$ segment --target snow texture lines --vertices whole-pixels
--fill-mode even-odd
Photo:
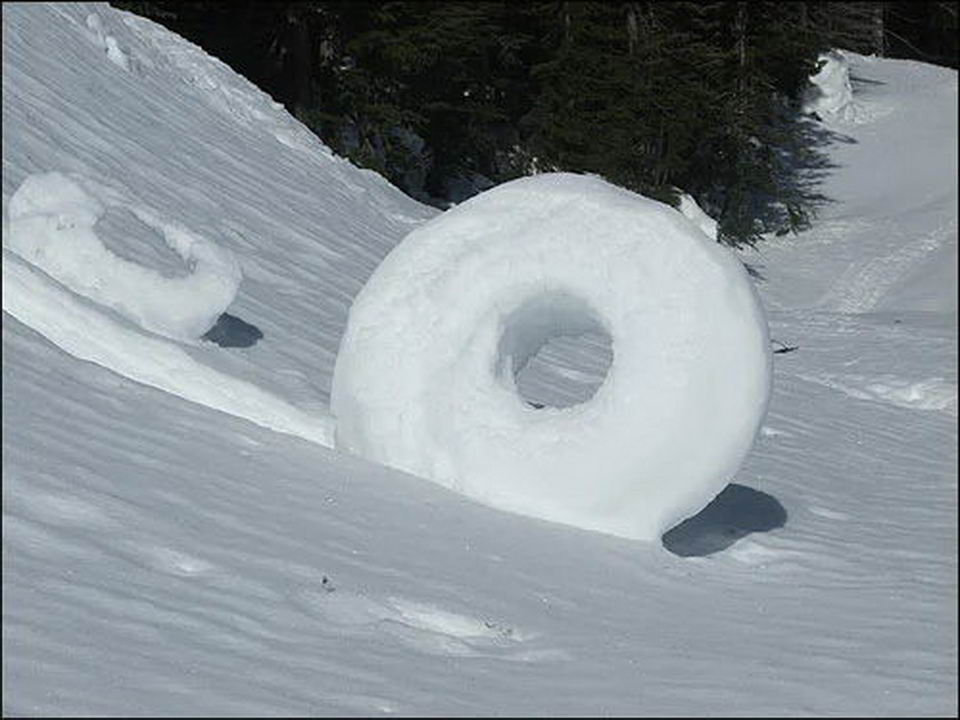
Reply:
[[[306,613],[317,616],[341,633],[368,636],[379,634],[391,638],[416,651],[431,655],[443,655],[457,657],[486,657],[515,662],[557,661],[568,658],[565,652],[554,648],[529,648],[524,645],[537,636],[496,620],[461,614],[432,604],[397,596],[376,599],[368,594],[341,589],[327,584],[316,590],[302,590],[295,596],[295,603]]]
[[[843,273],[821,303],[822,308],[845,313],[863,313],[874,309],[883,297],[915,266],[931,253],[937,250],[951,234],[956,234],[957,225],[956,218],[952,218],[935,229],[911,240],[907,240],[897,249],[889,253],[852,262]],[[895,226],[878,228],[877,232],[887,232],[895,236],[902,236],[906,233]]]
[[[250,82],[238,82],[238,76],[226,65],[190,42],[143,18],[128,14],[123,21],[151,44],[160,57],[180,75],[184,83],[196,92],[200,93],[207,102],[232,120],[258,133],[266,129],[272,133],[277,142],[299,151],[319,152],[328,156],[332,155],[329,149],[300,123],[285,113],[282,104],[273,100]]]

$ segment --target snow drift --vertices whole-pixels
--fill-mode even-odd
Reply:
[[[591,177],[557,173],[520,179],[481,194],[415,230],[382,262],[354,303],[337,360],[332,389],[332,410],[336,420],[336,447],[431,479],[503,509],[633,538],[654,539],[674,523],[700,510],[728,483],[747,454],[766,409],[772,379],[769,344],[763,311],[741,263],[671,208]],[[591,399],[569,408],[534,408],[518,395],[515,377],[549,338],[592,331],[609,334],[615,355],[606,380]]]

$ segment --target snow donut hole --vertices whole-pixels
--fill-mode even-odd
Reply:
[[[128,208],[108,205],[93,227],[94,232],[107,250],[123,260],[137,264],[147,269],[157,272],[162,277],[168,279],[188,276],[192,269],[165,241],[160,231],[146,224]]]
[[[513,388],[528,408],[539,409],[546,407],[562,409],[588,402],[604,383],[613,360],[612,339],[599,314],[583,300],[572,294],[554,291],[529,299],[508,315],[498,346],[495,373],[508,388]]]

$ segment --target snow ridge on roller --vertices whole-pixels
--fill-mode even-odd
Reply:
[[[675,522],[700,510],[728,483],[748,452],[766,410],[771,384],[771,362],[765,317],[742,263],[673,209],[591,177],[557,173],[519,179],[479,195],[412,232],[381,264],[354,302],[337,359],[331,395],[337,448],[426,477],[499,508],[637,539],[655,539]],[[611,337],[614,357],[606,380],[589,401],[571,407],[535,409],[518,396],[514,377],[550,337],[604,331]]]

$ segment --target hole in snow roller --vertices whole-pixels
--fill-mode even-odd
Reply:
[[[673,209],[588,176],[559,173],[524,178],[494,188],[446,212],[409,234],[382,262],[355,300],[337,359],[331,396],[338,448],[428,478],[497,508],[627,537],[650,540],[706,505],[733,477],[750,448],[766,409],[771,383],[771,357],[764,313],[742,264]],[[517,387],[546,339],[580,333],[607,336],[613,355],[604,381],[583,402],[537,410],[524,401]]]
[[[588,401],[604,382],[612,359],[610,336],[595,310],[577,296],[559,291],[553,291],[528,299],[508,316],[498,345],[495,372],[506,387],[515,387],[519,396],[528,406],[538,409],[546,407],[565,408]]]

